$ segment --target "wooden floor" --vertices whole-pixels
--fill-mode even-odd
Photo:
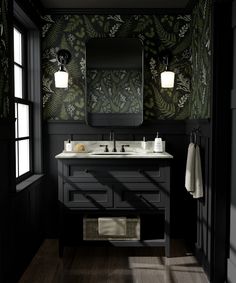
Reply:
[[[167,259],[164,255],[164,250],[161,248],[127,248],[105,247],[91,247],[65,248],[63,259],[58,257],[57,240],[45,240],[43,244],[18,283],[113,283],[205,283],[209,283],[202,269],[198,264],[192,254],[187,252],[185,247],[182,242],[176,241],[172,243],[172,257]]]

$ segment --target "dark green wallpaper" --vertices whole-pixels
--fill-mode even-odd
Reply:
[[[0,0],[0,71],[0,119],[2,118],[6,118],[9,114],[9,55],[8,28],[8,23],[7,19],[8,9],[8,1],[6,0]]]
[[[114,70],[89,69],[87,72],[87,111],[95,113],[137,113],[142,112],[143,108],[142,106],[143,102],[142,94],[141,90],[142,84],[142,72],[135,70],[128,70],[124,69]]]
[[[43,17],[42,35],[43,51],[42,57],[43,61],[43,99],[44,119],[61,120],[84,120],[85,104],[85,44],[88,39],[100,37],[133,37],[138,38],[144,43],[144,120],[171,119],[208,118],[210,113],[211,51],[211,0],[199,0],[193,11],[192,15],[76,15],[48,15]],[[57,70],[56,53],[61,47],[70,50],[73,60],[67,65],[70,76],[69,88],[65,90],[55,88],[53,74]],[[161,89],[160,84],[160,74],[164,67],[161,63],[158,54],[165,49],[171,50],[173,56],[170,67],[176,74],[174,89]],[[104,104],[105,96],[99,99],[97,92],[90,104],[90,108],[96,107],[96,111],[105,111],[109,112],[111,107]],[[110,95],[110,105],[118,106]],[[130,97],[129,102],[134,98]]]
[[[83,15],[65,15],[61,16],[44,16],[43,21],[42,33],[43,41],[43,97],[44,119],[67,120],[84,120],[85,90],[85,82],[84,78],[85,70],[85,43],[89,38],[104,37],[134,37],[138,38],[143,42],[144,48],[144,63],[145,67],[144,76],[144,117],[146,120],[167,119],[185,119],[189,117],[189,113],[190,82],[192,74],[191,61],[191,30],[190,32],[191,19],[190,15],[179,15],[175,16],[165,15],[158,16],[150,15],[91,15],[87,16]],[[68,90],[62,90],[54,88],[53,74],[57,70],[56,53],[61,48],[69,49],[72,54],[72,61],[67,65],[70,76],[69,86]],[[176,72],[176,80],[174,89],[161,89],[160,84],[160,73],[164,67],[159,61],[158,54],[164,49],[170,49],[173,54],[173,59],[169,67]]]
[[[210,118],[210,107],[212,72],[211,53],[212,45],[211,40],[212,36],[211,27],[211,6],[212,4],[210,0],[200,0],[193,10],[192,17],[192,42],[191,46],[192,50],[192,83],[190,101],[190,118],[194,119],[201,118]]]

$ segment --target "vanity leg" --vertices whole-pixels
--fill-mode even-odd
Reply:
[[[166,240],[165,249],[165,255],[166,257],[170,257],[170,215],[169,208],[168,206],[166,210],[165,208],[165,242]]]

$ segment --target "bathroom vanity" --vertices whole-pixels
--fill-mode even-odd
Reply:
[[[64,152],[56,156],[58,163],[58,196],[60,208],[60,222],[59,253],[62,257],[64,246],[70,244],[87,243],[91,244],[96,243],[107,243],[117,246],[161,246],[165,247],[166,256],[170,256],[170,171],[172,156],[165,152],[161,153],[143,152],[102,152],[100,148],[100,151],[94,151],[86,153],[68,153]],[[115,234],[113,227],[119,228],[121,221],[125,226],[122,233]],[[109,222],[113,228],[105,227],[105,232],[101,232],[104,227],[99,227],[101,221]]]

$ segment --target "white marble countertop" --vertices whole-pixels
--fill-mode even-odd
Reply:
[[[72,158],[83,159],[113,159],[111,158],[119,159],[152,158],[169,159],[174,157],[165,151],[160,153],[153,153],[153,142],[147,142],[146,150],[142,149],[141,142],[137,141],[117,141],[116,144],[117,152],[113,152],[111,151],[113,147],[113,142],[109,141],[72,141],[72,149],[77,143],[84,144],[85,148],[85,152],[66,152],[65,150],[59,154],[54,157],[60,159],[68,159]],[[109,149],[109,152],[104,152],[104,146],[102,149],[99,145],[108,145]],[[121,148],[121,145],[125,145],[130,145],[125,150],[125,152],[120,152]],[[65,147],[66,140],[64,143],[64,149]]]
[[[111,153],[101,154],[97,154],[92,152],[86,153],[64,152],[63,152],[55,156],[55,158],[60,159],[68,159],[73,158],[82,159],[86,158],[87,159],[109,159],[113,158],[124,159],[146,158],[158,158],[163,159],[168,158],[172,158],[174,157],[170,154],[166,152],[159,153],[147,152],[132,152],[132,153],[127,151],[126,154],[123,154],[118,152],[115,154]]]

